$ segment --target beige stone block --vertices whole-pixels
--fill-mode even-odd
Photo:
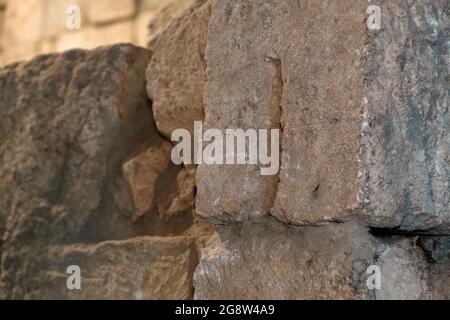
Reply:
[[[147,69],[147,92],[153,103],[153,111],[158,130],[169,139],[174,129],[183,128],[193,131],[194,121],[202,121],[204,116],[203,105],[203,90],[206,82],[205,61],[204,57],[208,31],[207,26],[210,6],[207,1],[196,1],[198,2],[180,16],[157,38],[151,46],[153,52],[152,59]],[[150,25],[150,32],[153,32]]]
[[[141,0],[139,9],[142,10],[151,10],[156,11],[167,5],[176,1],[179,2],[189,2],[189,0]]]
[[[41,235],[24,232],[8,232],[8,239],[3,238],[3,231],[25,222],[35,230],[46,233],[41,243],[55,241],[61,235],[67,241],[77,242],[89,238],[105,239],[103,232],[112,238],[124,238],[134,235],[129,217],[132,207],[131,199],[120,171],[121,166],[130,156],[151,145],[161,139],[152,126],[153,122],[144,88],[145,83],[143,71],[149,62],[150,51],[127,45],[116,45],[91,51],[75,50],[59,54],[39,56],[27,63],[4,67],[0,71],[0,153],[2,157],[0,164],[0,235],[4,240],[2,244],[3,258],[8,244],[21,247]],[[98,223],[102,225],[92,233],[78,231]],[[44,232],[43,225],[52,228],[52,232]],[[27,183],[14,183],[14,175],[20,180]],[[96,213],[99,220],[105,219],[104,223],[92,218]],[[102,207],[101,202],[115,205]],[[14,205],[16,201],[21,204],[19,208]],[[24,226],[20,230],[29,230]],[[98,210],[105,210],[106,215]]]
[[[170,142],[164,141],[161,145],[152,147],[129,161],[123,165],[122,170],[130,186],[135,207],[138,212],[138,215],[142,216],[156,205],[155,198],[157,189],[156,187],[158,180],[164,172],[171,164],[170,155],[171,146]]]
[[[149,33],[148,26],[150,22],[155,16],[155,12],[153,11],[145,11],[147,12],[140,13],[136,19],[135,22],[135,32],[136,44],[141,46],[146,47],[150,39],[150,35]]]
[[[261,128],[280,129],[280,169],[272,181],[262,176],[257,165],[200,165],[197,172],[197,213],[216,222],[239,222],[269,214],[288,224],[303,225],[343,221],[356,214],[364,216],[372,226],[412,231],[425,230],[447,235],[450,231],[450,196],[449,175],[450,142],[448,119],[448,91],[447,58],[443,57],[440,48],[446,45],[445,31],[449,25],[444,2],[416,1],[411,6],[400,0],[380,2],[383,27],[378,33],[366,29],[367,2],[357,0],[341,1],[253,1],[239,0],[232,3],[215,0],[210,19],[206,54],[207,80],[204,93],[205,119],[204,128]]]
[[[46,38],[42,40],[39,42],[37,50],[39,54],[45,54],[52,53],[56,51],[56,37],[49,37],[51,38]]]
[[[113,21],[132,17],[136,13],[135,0],[123,0],[119,1],[103,0],[93,0],[95,1],[90,1],[87,7],[88,11],[88,19],[94,23],[99,24],[107,23]]]
[[[5,13],[4,24],[4,31],[2,41],[4,47],[16,46],[33,42],[43,35],[43,24],[45,12],[41,0],[25,0],[21,1],[13,1],[9,2]]]
[[[3,37],[4,23],[4,19],[5,15],[4,11],[0,9],[0,39],[4,38]],[[0,41],[0,50],[2,49],[3,45],[3,41]]]
[[[29,286],[15,286],[7,296],[12,298],[21,299],[122,299],[130,300],[139,299],[192,299],[193,293],[192,277],[197,261],[197,253],[194,239],[181,237],[168,238],[150,237],[142,237],[124,241],[110,241],[97,244],[58,245],[40,249],[31,249],[33,253],[22,255],[21,259],[32,262],[35,268],[29,269],[30,264],[24,263],[17,269],[7,268],[4,278],[10,280],[14,279],[14,275],[27,270]],[[65,270],[72,265],[80,267],[81,281],[81,290],[68,290],[66,284],[68,276]],[[30,247],[21,247],[23,254]]]
[[[133,42],[133,23],[129,21],[119,23],[99,28],[92,27],[84,28],[79,31],[67,32],[60,36],[55,47],[59,52],[73,48],[78,48],[91,49],[99,46],[117,43],[129,42]]]
[[[88,0],[45,0],[45,18],[43,22],[44,26],[43,25],[44,30],[43,31],[45,35],[55,35],[63,32],[68,31],[67,26],[67,22],[70,17],[68,10],[69,6],[74,5],[78,5],[80,9],[81,19],[81,29],[87,25],[87,21],[86,16]]]
[[[2,55],[2,61],[1,65],[5,65],[24,60],[28,60],[32,58],[37,54],[38,54],[37,45],[36,43],[32,43],[28,45],[21,45],[5,48],[1,55]]]

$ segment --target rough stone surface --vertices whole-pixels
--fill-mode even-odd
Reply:
[[[217,128],[259,128],[282,129],[281,171],[278,177],[261,177],[258,166],[200,166],[198,177],[198,205],[200,213],[208,218],[229,221],[241,221],[251,216],[267,215],[275,205],[273,215],[285,222],[299,224],[330,220],[336,215],[357,206],[357,161],[360,106],[345,86],[364,81],[357,71],[358,53],[351,48],[362,48],[364,44],[363,30],[357,22],[364,22],[365,7],[358,1],[335,2],[323,1],[315,2],[239,1],[235,2],[219,1],[213,8],[208,40],[208,81],[205,94],[206,126]],[[339,16],[339,23],[332,22]]]
[[[16,254],[19,262],[10,263],[3,269],[2,280],[4,284],[2,299],[13,299],[171,299],[190,299],[193,295],[192,276],[198,260],[194,238],[163,238],[142,237],[125,241],[113,241],[89,245],[78,244],[62,246],[53,246],[41,249],[35,248],[39,253],[30,257],[28,253],[31,248],[22,246]],[[72,265],[80,266],[81,276],[81,290],[68,290],[66,284],[68,276],[66,269]]]
[[[381,273],[381,290],[374,290],[376,299],[381,300],[410,300],[425,299],[429,294],[427,280],[428,274],[428,265],[425,253],[420,248],[416,246],[416,239],[403,239],[398,236],[393,239],[384,239],[383,243],[379,246],[380,250],[375,264],[380,267]]]
[[[160,146],[152,147],[129,161],[123,165],[122,169],[127,180],[131,188],[134,201],[137,211],[139,215],[144,215],[155,206],[155,198],[156,186],[158,179],[170,165],[170,159],[168,156],[170,155],[171,145],[169,142],[165,142]]]
[[[368,2],[355,0],[342,2],[325,1],[311,2],[300,1],[292,17],[307,17],[307,19],[284,18],[283,27],[296,28],[289,32],[286,28],[281,37],[281,63],[283,70],[283,88],[281,124],[283,128],[281,166],[279,177],[278,191],[272,212],[275,217],[283,222],[297,224],[308,224],[326,221],[338,221],[351,214],[359,207],[358,196],[358,153],[361,123],[363,75],[361,71],[361,53],[364,48],[367,31],[364,24]]]
[[[192,170],[174,166],[170,161],[171,144],[162,138],[156,130],[149,101],[145,91],[145,72],[151,53],[147,50],[129,45],[118,45],[90,51],[74,50],[59,54],[39,56],[29,62],[13,64],[0,70],[0,155],[0,212],[1,258],[0,293],[9,298],[68,297],[64,286],[52,294],[50,289],[42,289],[46,284],[61,285],[62,263],[80,256],[88,271],[88,282],[92,279],[92,287],[75,298],[130,298],[142,276],[156,286],[144,288],[144,298],[189,298],[192,294],[189,275],[195,269],[191,246],[201,247],[211,230],[193,215],[194,177]],[[171,236],[190,235],[189,240],[172,241],[168,240],[166,254],[164,240],[139,240],[117,244],[117,251],[107,253],[115,244],[94,244],[71,247],[73,243],[97,243],[110,240],[121,240],[148,235]],[[44,268],[58,267],[58,271],[49,268],[47,278],[41,278],[40,268]],[[127,278],[115,279],[128,270],[136,270]],[[106,282],[106,287],[96,292],[93,285]],[[119,256],[117,270],[111,260],[115,255]],[[145,258],[149,258],[149,265],[140,266]],[[102,271],[99,266],[106,263],[111,265]],[[132,281],[133,274],[140,277]],[[142,250],[148,253],[141,257]]]
[[[180,128],[185,128],[193,131],[193,124],[195,120],[202,121],[204,116],[203,109],[203,89],[206,81],[205,68],[206,68],[204,54],[206,46],[208,19],[209,21],[210,4],[205,0],[198,0],[158,36],[150,48],[153,52],[152,58],[147,69],[147,91],[153,102],[153,112],[158,130],[165,136],[170,139],[173,130]]]
[[[182,214],[192,210],[194,199],[194,171],[183,168],[179,168],[172,164],[170,156],[172,146],[170,142],[164,141],[161,145],[150,148],[129,161],[123,165],[122,169],[132,192],[137,218],[144,216],[152,210],[156,210],[161,217],[168,218]]]
[[[375,292],[377,299],[385,299],[389,300],[396,299],[431,299],[446,300],[450,299],[450,237],[444,237],[411,237],[407,238],[396,236],[382,239],[383,243],[380,248],[376,263],[380,266],[382,274],[382,285],[381,290]]]
[[[370,34],[369,60],[366,65],[367,78],[365,92],[366,105],[363,127],[361,166],[363,181],[362,200],[369,216],[374,224],[385,227],[395,227],[409,231],[435,229],[439,233],[450,233],[450,102],[449,69],[450,5],[448,1],[429,1],[408,2],[400,1],[384,1],[381,6],[383,23],[383,30]]]
[[[342,224],[329,224],[318,227],[295,227],[267,221],[255,225],[248,223],[218,227],[216,234],[202,251],[199,265],[194,275],[195,299],[375,299],[379,300],[428,299],[446,299],[450,297],[449,281],[450,259],[449,240],[440,240],[441,246],[430,244],[435,243],[436,239],[428,237],[421,239],[431,248],[429,253],[417,244],[417,237],[408,238],[397,236],[373,236],[361,222],[352,221]],[[380,270],[381,289],[368,290],[367,283],[373,273],[368,271],[368,266],[378,266]],[[432,254],[436,257],[434,261],[426,258]]]
[[[271,30],[280,21],[287,21],[278,9],[283,6],[268,2],[264,5],[262,1],[237,1],[232,3],[225,1],[216,1],[213,6],[208,36],[208,42],[206,59],[208,63],[207,74],[207,84],[205,90],[205,128],[227,129],[272,128],[280,129],[280,112],[281,96],[283,91],[282,67],[274,45],[279,30]],[[224,222],[242,221],[250,216],[260,216],[268,213],[273,205],[278,177],[261,177],[259,169],[256,165],[228,165],[200,165],[198,169],[197,182],[198,186],[197,209],[199,213],[211,221]]]
[[[21,229],[17,225],[26,225],[26,233],[34,220],[39,235],[46,235],[47,230],[63,229],[63,233],[51,232],[50,238],[77,239],[88,241],[111,239],[122,239],[141,234],[172,234],[191,226],[194,186],[193,173],[170,164],[170,144],[157,133],[153,122],[150,103],[146,97],[143,72],[150,56],[147,50],[125,45],[119,45],[90,51],[70,51],[61,55],[41,56],[28,63],[16,64],[1,70],[0,79],[2,94],[0,101],[2,121],[0,127],[2,137],[0,175],[4,183],[0,187],[3,196],[0,200],[0,229],[4,230],[8,218],[14,232]],[[168,225],[162,221],[172,217],[177,218]]]
[[[381,1],[383,28],[379,31],[369,31],[366,26],[367,2],[356,0],[341,2],[325,1],[241,1],[216,1],[212,7],[206,58],[208,63],[205,99],[206,128],[282,128],[280,176],[271,179],[260,176],[257,166],[200,166],[198,170],[198,189],[197,206],[200,214],[215,222],[234,222],[271,214],[279,220],[288,224],[304,225],[349,219],[354,215],[364,215],[373,226],[407,230],[426,230],[445,234],[450,232],[449,160],[450,146],[448,100],[448,3],[444,1]]]
[[[88,51],[75,50],[58,55],[47,55],[0,69],[0,299],[18,299],[302,299],[450,299],[449,124],[449,2],[444,0],[380,1],[382,30],[369,31],[366,25],[368,1],[359,0],[337,1],[216,0],[126,1],[108,6],[104,0],[74,0],[82,8],[83,29],[67,32],[59,17],[65,15],[66,0],[24,0],[28,5],[6,2],[5,27],[0,63],[33,54],[76,46],[91,47],[110,41],[144,41],[150,37],[149,51],[124,44]],[[281,167],[278,175],[262,177],[259,165],[177,166],[171,163],[169,138],[174,128],[192,129],[194,120],[204,120],[204,128],[281,129]],[[81,266],[82,291],[66,290],[67,266]],[[368,267],[379,269],[381,289],[370,289]],[[213,226],[204,224],[195,211],[216,225],[216,235],[208,242]],[[155,15],[164,3],[167,7]]]
[[[129,216],[133,213],[133,204],[120,170],[121,165],[129,157],[150,146],[158,146],[162,141],[152,125],[152,117],[146,97],[143,74],[139,72],[148,62],[150,55],[146,50],[124,45],[120,45],[91,51],[73,50],[60,55],[40,56],[27,63],[11,65],[0,71],[1,96],[0,105],[2,142],[0,146],[1,154],[0,177],[3,182],[0,187],[1,229],[4,229],[7,218],[11,228],[9,237],[17,237],[24,231],[23,237],[30,241],[26,235],[34,223],[33,237],[69,239],[82,237],[83,240],[122,237],[133,229]],[[115,225],[128,220],[130,230]],[[66,232],[48,232],[60,228]]]
[[[247,224],[219,227],[217,233],[202,251],[201,260],[194,277],[195,299],[355,299],[370,298],[372,294],[366,287],[366,268],[373,263],[376,249],[373,237],[363,228],[357,224],[339,225],[331,225],[323,227],[307,227],[299,229],[275,223],[265,224]]]

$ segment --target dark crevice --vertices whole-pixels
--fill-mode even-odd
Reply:
[[[282,145],[283,129],[281,121],[282,119],[282,100],[284,89],[284,84],[282,74],[282,64],[281,59],[269,57],[267,55],[266,59],[270,63],[271,67],[272,76],[271,91],[269,103],[270,121],[271,129],[278,129],[280,132],[279,151],[279,170],[277,174],[272,177],[270,184],[270,202],[268,207],[271,211],[274,206],[278,192],[278,188],[281,181],[280,177],[281,165],[281,159],[283,146]]]
[[[440,234],[439,231],[433,229],[425,230],[406,230],[400,229],[400,227],[391,228],[387,228],[369,227],[369,231],[372,235],[377,237],[390,236],[416,237],[419,236],[437,236]]]

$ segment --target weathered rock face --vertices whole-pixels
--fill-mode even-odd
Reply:
[[[155,134],[155,130],[148,126],[151,121],[143,89],[143,78],[135,72],[149,61],[150,56],[147,51],[127,46],[99,49],[95,52],[71,51],[61,55],[40,56],[28,63],[11,65],[1,71],[1,81],[2,85],[1,106],[2,165],[0,171],[3,183],[0,188],[3,196],[1,200],[2,227],[7,218],[16,231],[23,229],[17,226],[23,224],[26,230],[35,223],[35,236],[74,238],[82,234],[86,237],[91,218],[97,215],[104,221],[112,221],[133,210],[128,200],[119,197],[126,197],[126,187],[114,171],[123,159],[133,148],[137,148]],[[47,233],[58,225],[65,229],[65,234],[53,232]],[[102,237],[94,230],[90,237]],[[104,224],[101,229],[109,233],[108,226]],[[100,86],[90,86],[94,81]],[[37,203],[42,210],[36,210]],[[123,82],[124,76],[129,81]],[[49,220],[56,225],[49,225]]]
[[[155,129],[150,104],[145,91],[145,70],[150,58],[150,51],[128,45],[117,45],[89,51],[75,50],[58,55],[39,56],[29,62],[11,65],[0,70],[0,152],[1,156],[0,169],[0,232],[2,236],[1,261],[0,296],[8,298],[44,297],[66,297],[65,286],[56,291],[54,295],[46,291],[42,272],[53,274],[53,269],[44,269],[47,264],[58,266],[60,272],[64,272],[63,264],[78,255],[85,256],[87,272],[94,279],[106,279],[105,287],[98,290],[97,297],[127,297],[135,287],[122,288],[106,275],[136,268],[135,275],[145,276],[149,268],[170,278],[175,291],[169,294],[165,288],[146,289],[145,297],[153,298],[170,297],[189,298],[192,292],[188,279],[179,287],[176,278],[181,275],[177,268],[192,272],[192,259],[183,258],[185,253],[191,258],[191,240],[176,249],[176,244],[168,244],[168,266],[164,265],[164,255],[160,251],[150,254],[151,249],[158,246],[159,240],[118,245],[118,252],[109,254],[103,246],[89,245],[66,250],[46,252],[49,245],[67,245],[75,243],[96,243],[107,240],[120,240],[142,235],[169,236],[187,234],[208,233],[193,216],[194,182],[193,173],[173,165],[170,160],[170,143],[163,139]],[[135,260],[120,262],[115,271],[113,262],[105,271],[90,269],[103,263],[115,254],[122,256],[129,246],[136,255]],[[145,261],[137,255],[141,247],[148,252],[149,265],[138,269],[135,264]],[[96,289],[92,287],[79,297],[94,297]],[[91,251],[101,250],[97,261]],[[170,266],[175,266],[174,273],[168,270]],[[181,265],[176,267],[179,254]],[[156,276],[145,281],[156,281]],[[162,260],[155,259],[159,253]],[[172,260],[170,250],[174,252]]]
[[[40,255],[34,255],[26,260],[26,264],[13,264],[9,267],[15,267],[14,273],[7,270],[8,281],[4,289],[7,298],[12,299],[81,299],[184,299],[192,298],[193,293],[192,280],[193,273],[197,264],[197,253],[194,238],[170,238],[140,237],[133,240],[105,242],[94,245],[76,245],[54,246],[38,250]],[[79,266],[81,278],[81,290],[68,290],[67,285],[68,275],[65,270],[72,265]],[[19,253],[25,254],[33,248],[22,247]],[[32,268],[27,264],[33,264]]]
[[[195,298],[200,299],[432,299],[448,299],[450,292],[448,281],[449,260],[441,258],[438,263],[428,261],[426,252],[416,244],[416,238],[407,238],[395,236],[376,237],[369,233],[368,229],[358,222],[349,222],[342,224],[329,224],[319,227],[289,227],[282,224],[267,221],[260,224],[252,224],[248,223],[218,227],[217,233],[202,251],[202,256],[194,277]],[[381,288],[371,290],[367,284],[371,283],[371,266],[379,267]],[[448,256],[450,252],[447,245],[436,254]],[[422,241],[433,241],[430,237]]]
[[[30,226],[35,225],[34,237],[59,240],[80,239],[84,241],[129,237],[134,234],[130,218],[134,211],[134,205],[129,193],[127,183],[121,174],[120,167],[127,159],[149,147],[158,148],[163,142],[152,125],[150,106],[145,94],[144,77],[141,71],[149,61],[150,55],[147,50],[121,45],[90,51],[70,51],[61,55],[40,56],[28,63],[12,65],[1,71],[2,94],[0,99],[2,123],[0,128],[2,139],[1,147],[2,160],[0,175],[3,182],[1,186],[1,207],[2,227],[8,218],[12,230],[8,237],[18,237],[17,231],[30,232]],[[127,220],[129,226],[127,231],[120,223]],[[65,233],[50,232],[61,227]]]
[[[195,299],[359,299],[371,297],[371,292],[367,289],[365,272],[368,266],[373,264],[376,248],[374,239],[366,230],[357,224],[302,228],[288,227],[278,223],[256,224],[246,224],[240,225],[219,227],[216,235],[202,251],[202,257],[194,278],[195,292]]]
[[[291,223],[308,223],[331,219],[342,212],[357,206],[357,156],[360,124],[360,102],[350,95],[356,93],[344,88],[351,83],[363,83],[363,76],[357,71],[359,55],[353,48],[364,46],[364,29],[361,25],[364,19],[365,8],[361,2],[355,1],[338,2],[276,1],[240,1],[234,2],[218,1],[213,8],[208,40],[208,83],[205,95],[206,121],[208,127],[249,128],[282,128],[281,173],[273,178],[261,177],[256,166],[224,166],[218,167],[200,166],[198,176],[199,186],[198,205],[200,213],[205,216],[227,221],[242,221],[249,215],[267,215],[273,208],[273,213],[278,219]],[[339,22],[333,23],[338,16]]]
[[[426,299],[433,295],[432,290],[435,284],[438,284],[441,279],[434,279],[435,283],[429,283],[429,275],[428,271],[430,267],[426,258],[425,252],[416,245],[416,238],[407,239],[399,237],[385,238],[383,242],[380,246],[380,251],[375,264],[380,267],[382,277],[381,280],[381,290],[374,290],[376,299],[381,300],[390,300],[394,299],[407,300]],[[446,294],[450,293],[446,288]]]
[[[413,230],[430,230],[447,234],[450,230],[449,165],[448,58],[446,54],[449,22],[447,2],[424,1],[408,3],[401,1],[382,1],[382,30],[368,31],[366,25],[367,2],[358,0],[341,2],[325,1],[290,1],[250,1],[215,1],[211,15],[206,59],[208,63],[205,96],[206,127],[221,128],[282,128],[281,169],[277,178],[260,177],[257,166],[200,166],[198,170],[198,193],[197,204],[199,213],[212,221],[231,222],[269,214],[286,223],[304,225],[328,221],[339,221],[361,213],[375,226]]]
[[[435,231],[448,233],[450,229],[450,158],[449,67],[450,7],[449,1],[384,1],[381,6],[383,29],[379,32],[369,33],[368,59],[365,68],[366,79],[361,162],[362,186],[361,199],[364,203],[368,215],[373,223],[381,226],[396,227],[409,231],[436,229]]]
[[[367,1],[189,0],[183,3],[179,0],[160,14],[176,18],[169,24],[155,18],[149,27],[154,37],[147,50],[125,45],[43,56],[0,69],[0,298],[127,299],[438,299],[450,299],[449,107],[449,2],[440,0],[380,1],[382,30],[367,30]],[[173,130],[183,128],[192,131],[194,121],[205,119],[204,129],[277,129],[281,130],[280,171],[272,176],[261,176],[261,165],[226,165],[174,166],[170,156],[172,145],[169,139]],[[66,268],[72,264],[81,267],[82,291],[68,291]],[[134,15],[136,1],[118,5],[125,16]],[[203,223],[194,211],[216,225],[216,235],[206,244],[212,227]],[[106,11],[94,19],[103,24],[111,19]],[[369,284],[379,270],[379,289]]]
[[[193,207],[194,197],[194,171],[175,166],[171,161],[170,156],[172,145],[167,141],[163,141],[163,143],[155,147],[151,147],[123,165],[122,170],[129,185],[131,190],[135,207],[135,220],[144,217],[150,212],[157,212],[160,217],[167,220],[191,212]]]
[[[420,239],[419,243],[423,250],[425,250],[427,257],[430,262],[430,267],[428,271],[430,281],[428,285],[431,289],[431,294],[428,296],[432,299],[449,300],[450,296],[449,290],[450,286],[450,237],[425,237]]]
[[[205,59],[205,52],[208,29],[207,29],[210,11],[210,4],[205,0],[198,0],[178,18],[174,20],[168,28],[157,37],[151,45],[152,58],[147,69],[147,91],[153,102],[153,112],[158,130],[165,136],[170,139],[173,130],[180,128],[185,128],[192,131],[194,120],[202,121],[204,116],[203,103],[203,90],[206,80],[205,70],[206,66]]]

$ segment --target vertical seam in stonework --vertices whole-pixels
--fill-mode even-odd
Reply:
[[[359,146],[357,162],[358,166],[358,201],[360,204],[361,209],[364,214],[367,214],[369,197],[368,199],[368,171],[365,166],[366,164],[365,156],[367,152],[367,135],[370,134],[368,130],[371,124],[369,114],[368,116],[369,106],[368,88],[370,83],[369,74],[370,64],[373,59],[374,52],[372,47],[373,43],[370,36],[366,33],[365,40],[365,49],[360,59],[361,67],[363,74],[363,83],[362,102],[362,112],[360,120],[361,132],[359,140]]]
[[[280,132],[279,137],[280,138],[279,145],[279,169],[276,177],[275,177],[269,182],[274,184],[269,188],[274,190],[270,197],[271,202],[268,206],[270,213],[273,209],[278,192],[280,181],[280,176],[283,146],[282,142],[283,134],[283,128],[281,120],[282,118],[282,100],[284,89],[284,85],[282,75],[282,63],[280,58],[274,58],[268,57],[271,65],[272,71],[271,93],[269,102],[270,104],[270,125],[271,129],[279,129]]]

